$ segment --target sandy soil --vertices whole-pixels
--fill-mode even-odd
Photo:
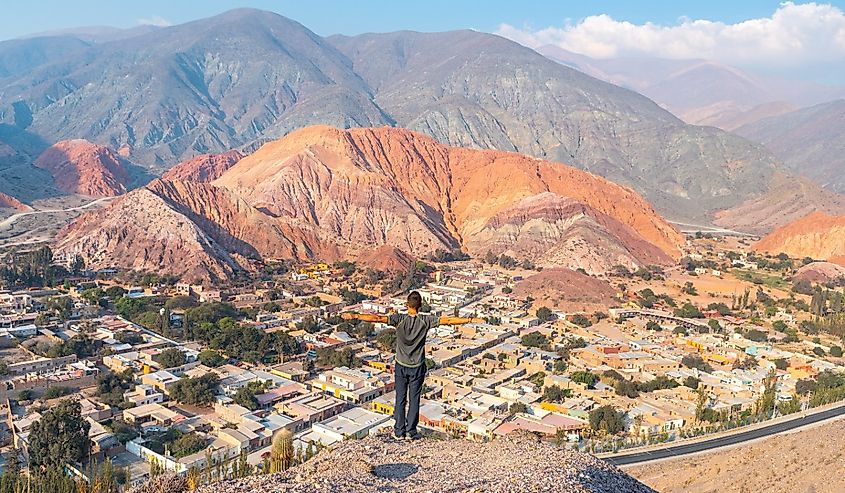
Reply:
[[[665,493],[749,493],[756,492],[779,493],[842,493],[845,489],[845,419],[840,419],[797,432],[780,435],[751,444],[687,458],[628,468],[625,471],[658,491]]]

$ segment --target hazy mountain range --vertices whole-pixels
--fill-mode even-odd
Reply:
[[[732,130],[763,118],[784,114],[799,108],[845,97],[845,87],[826,86],[811,82],[779,79],[751,73],[738,68],[707,60],[682,60],[654,58],[625,58],[595,59],[550,45],[537,48],[539,53],[592,76],[636,91],[650,98],[688,123],[714,126],[727,130]]]
[[[515,151],[580,167],[639,190],[663,213],[674,219],[709,220],[714,212],[740,205],[769,191],[778,161],[763,147],[717,129],[688,125],[641,94],[590,77],[499,36],[471,31],[428,33],[403,32],[322,38],[300,24],[273,13],[244,9],[115,41],[91,42],[79,39],[64,45],[66,37],[25,39],[0,43],[0,54],[20,51],[22,43],[39,54],[23,61],[7,55],[0,71],[0,139],[18,152],[15,170],[9,172],[10,158],[0,158],[0,176],[25,176],[40,182],[45,177],[21,164],[58,140],[80,137],[115,150],[120,156],[160,174],[177,163],[200,154],[238,149],[248,152],[297,128],[318,123],[341,127],[391,125],[422,131],[447,144]],[[0,183],[0,191],[15,192]]]
[[[793,173],[807,176],[829,189],[839,193],[845,192],[845,127],[845,100],[840,99],[760,120],[737,129],[736,133],[763,144],[780,158]]]

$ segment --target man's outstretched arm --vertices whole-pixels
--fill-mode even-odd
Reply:
[[[468,323],[484,323],[487,321],[482,318],[453,317],[452,317],[440,317],[439,321],[439,325],[460,325]]]
[[[341,313],[341,317],[345,320],[350,320],[355,319],[367,322],[378,323],[388,323],[388,317],[383,315],[367,314],[362,314],[349,312]]]

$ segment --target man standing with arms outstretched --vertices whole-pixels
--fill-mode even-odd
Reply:
[[[425,356],[424,351],[428,331],[440,325],[458,325],[473,322],[483,322],[484,319],[455,317],[441,317],[417,313],[422,305],[422,298],[418,291],[412,291],[407,298],[408,314],[392,314],[388,316],[350,313],[343,313],[341,317],[347,320],[355,319],[368,322],[386,323],[396,328],[395,361],[395,390],[396,394],[394,416],[395,420],[394,436],[399,439],[404,438],[414,440],[421,438],[418,429],[420,399],[426,372]]]

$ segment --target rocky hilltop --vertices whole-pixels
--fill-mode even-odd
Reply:
[[[524,493],[545,492],[568,493],[650,493],[654,491],[616,468],[592,456],[543,444],[523,434],[482,444],[461,439],[434,440],[428,439],[418,442],[395,441],[383,434],[356,441],[349,441],[281,474],[256,476],[201,486],[197,493],[346,493],[392,492],[415,493]],[[183,493],[183,481],[166,478],[146,484],[130,493]]]
[[[249,259],[290,258],[299,260],[379,257],[372,252],[388,245],[414,258],[441,249],[462,248],[471,254],[506,253],[519,259],[528,258],[540,265],[580,268],[596,274],[618,264],[633,266],[668,263],[679,256],[683,237],[663,220],[641,196],[631,190],[575,168],[513,153],[449,147],[419,133],[393,128],[339,130],[331,127],[318,126],[296,131],[241,160],[212,183],[159,180],[116,201],[107,208],[83,215],[60,234],[57,249],[83,255],[87,265],[162,271],[174,274],[224,278],[239,268],[249,268]]]
[[[20,211],[25,211],[30,209],[30,207],[24,204],[15,198],[11,196],[4,193],[0,192],[0,208],[14,209]]]
[[[786,253],[792,257],[809,257],[819,260],[827,260],[842,265],[845,260],[845,216],[833,216],[820,212],[815,212],[777,229],[763,238],[753,246],[756,251],[765,252],[776,254],[782,252]]]
[[[59,141],[41,153],[33,164],[37,167],[47,170],[52,176],[58,189],[66,193],[79,194],[95,197],[111,197],[125,193],[129,175],[117,155],[106,147],[89,142],[83,139]]]
[[[237,150],[234,150],[223,153],[215,154],[203,154],[182,162],[172,168],[162,175],[163,179],[171,181],[188,181],[204,183],[210,182],[218,178],[238,161],[244,157],[244,154]]]

